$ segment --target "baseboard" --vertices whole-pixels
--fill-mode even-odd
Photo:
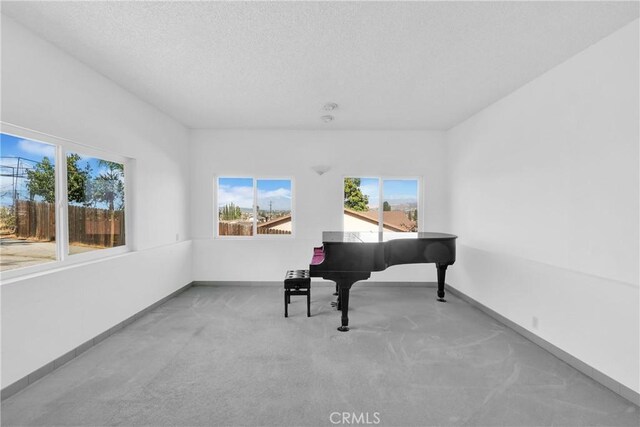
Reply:
[[[22,378],[2,389],[0,393],[1,395],[0,399],[4,400],[13,395],[47,375],[80,355],[90,348],[96,345],[114,333],[135,321],[141,317],[192,286],[193,286],[193,281],[137,313],[82,344],[43,366],[39,368]]]
[[[447,285],[447,291],[480,310],[497,321],[501,323],[555,356],[561,360],[627,400],[637,406],[640,406],[640,394],[620,383],[614,379],[594,368],[521,326],[503,316],[474,299],[461,292],[453,287]]]

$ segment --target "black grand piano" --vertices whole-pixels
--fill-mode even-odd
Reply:
[[[323,246],[315,249],[309,269],[310,277],[321,277],[335,282],[338,295],[338,308],[342,313],[340,331],[348,331],[348,310],[350,289],[355,282],[368,279],[373,271],[381,271],[393,265],[420,263],[435,263],[437,268],[438,286],[437,294],[438,300],[444,302],[445,275],[447,267],[455,262],[456,251],[455,242],[457,236],[443,233],[423,232],[412,233],[374,232],[323,232]]]

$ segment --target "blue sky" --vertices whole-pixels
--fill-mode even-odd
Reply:
[[[55,146],[18,137],[2,133],[0,134],[1,142],[1,155],[3,158],[3,165],[8,164],[6,157],[13,158],[21,157],[32,160],[37,162],[41,161],[44,157],[48,157],[53,163],[55,159]]]
[[[233,203],[241,208],[252,209],[253,203],[253,186],[254,180],[250,178],[218,178],[218,206],[221,207],[229,203]],[[272,208],[276,210],[291,210],[291,180],[283,180],[259,179],[257,183],[257,203],[261,210],[268,209],[270,200],[272,203]],[[413,179],[391,180],[383,180],[384,199],[392,205],[406,203],[417,203],[418,181]],[[363,193],[369,196],[369,208],[377,208],[379,204],[379,178],[361,178],[360,187]]]
[[[12,168],[16,168],[19,157],[22,166],[34,167],[46,157],[55,165],[55,146],[50,144],[43,143],[2,133],[0,136],[0,151],[2,170],[2,175],[11,174]],[[0,202],[3,206],[12,204],[13,192],[13,178],[10,176],[0,176]],[[78,162],[78,168],[83,169],[88,165],[91,167],[91,176],[95,178],[99,175],[108,171],[108,168],[99,164],[99,159],[87,156],[83,156],[79,153],[81,158]],[[20,179],[17,184],[18,190],[21,198],[27,198],[26,179]],[[29,159],[26,162],[22,159]]]
[[[256,180],[257,190],[257,203],[261,210],[268,210],[270,200],[272,203],[272,209],[277,210],[291,210],[291,180],[260,179]],[[253,178],[219,178],[218,183],[218,207],[231,203],[246,209],[252,209],[253,205]]]
[[[18,164],[19,157],[21,168],[25,166],[31,168],[44,159],[44,157],[48,157],[52,164],[55,164],[55,146],[34,141],[2,133],[0,136],[0,161],[2,176],[0,176],[0,204],[4,206],[13,205],[13,196],[14,182],[12,176],[5,176],[13,173]],[[17,189],[21,198],[27,198],[26,179],[19,179],[17,183]]]
[[[15,166],[18,157],[36,162],[42,161],[46,156],[55,165],[55,146],[48,144],[39,142],[2,133],[0,134],[1,140],[0,148],[1,148],[2,165]],[[88,163],[91,168],[91,176],[95,177],[108,171],[108,167],[100,166],[98,158],[88,156],[84,156],[80,153],[77,153],[81,158],[78,164],[82,170]]]
[[[384,200],[388,201],[393,206],[402,203],[416,203],[418,191],[418,184],[417,180],[411,179],[391,180],[383,180],[383,190]],[[360,186],[362,192],[369,197],[369,208],[377,208],[379,205],[379,178],[360,178],[361,181]]]

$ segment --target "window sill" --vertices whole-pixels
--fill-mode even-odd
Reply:
[[[53,261],[31,266],[0,272],[0,286],[35,277],[55,272],[61,271],[66,269],[103,261],[131,253],[133,252],[127,245],[113,248],[103,249],[90,252],[68,255],[66,259]]]

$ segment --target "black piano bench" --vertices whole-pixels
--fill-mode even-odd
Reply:
[[[290,295],[307,295],[307,317],[310,317],[310,305],[311,283],[309,272],[309,270],[288,270],[284,280],[284,293],[285,317],[288,317],[288,305],[290,302]]]

